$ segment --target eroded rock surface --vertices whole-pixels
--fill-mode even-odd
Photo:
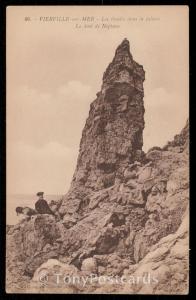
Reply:
[[[87,120],[82,135],[79,154],[76,168],[69,192],[57,203],[51,203],[51,208],[55,206],[61,216],[60,220],[48,215],[38,215],[15,226],[7,228],[7,290],[25,292],[29,290],[43,292],[59,291],[61,293],[145,293],[156,294],[163,293],[167,294],[174,293],[182,294],[187,293],[188,275],[188,227],[183,220],[188,219],[187,210],[189,195],[188,153],[189,137],[189,124],[164,147],[153,147],[146,154],[142,150],[142,137],[144,126],[143,82],[145,78],[143,67],[134,61],[129,49],[129,43],[126,39],[118,46],[113,60],[104,73],[101,91],[97,93],[97,98],[92,102]],[[156,277],[159,282],[153,285],[115,283],[111,285],[101,285],[96,282],[84,285],[78,284],[54,286],[56,278],[51,277],[55,270],[80,276],[86,276],[93,272],[98,276],[132,276],[136,277],[146,272],[150,273]],[[51,284],[43,285],[38,275],[43,269],[50,274]]]
[[[142,66],[134,61],[130,52],[128,40],[125,39],[117,48],[113,61],[110,63],[103,76],[103,83],[100,92],[97,93],[97,97],[91,104],[89,114],[84,128],[82,134],[78,159],[70,190],[65,197],[60,209],[60,213],[64,215],[69,212],[80,212],[86,208],[90,200],[89,193],[113,186],[117,178],[122,176],[124,171],[128,165],[136,159],[141,159],[142,153],[144,121],[143,84],[145,77],[145,73]]]

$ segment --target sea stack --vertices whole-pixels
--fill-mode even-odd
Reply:
[[[144,96],[143,83],[145,79],[145,73],[142,66],[133,60],[128,39],[124,39],[120,45],[116,49],[114,58],[105,71],[103,77],[103,81],[101,89],[97,94],[97,98],[91,103],[89,113],[82,135],[76,169],[73,178],[69,195],[76,188],[82,190],[86,189],[99,190],[113,185],[115,181],[122,175],[128,164],[136,160],[140,160],[142,155],[144,120],[144,107],[143,98]]]

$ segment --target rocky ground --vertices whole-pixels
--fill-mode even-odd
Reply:
[[[81,139],[78,161],[69,192],[59,201],[50,203],[51,209],[58,211],[61,218],[57,219],[50,215],[37,215],[14,226],[7,226],[7,291],[12,292],[101,293],[162,294],[188,294],[188,235],[189,169],[188,165],[189,159],[189,127],[188,120],[184,129],[162,148],[154,147],[145,154],[142,150],[142,134],[144,125],[143,83],[145,76],[143,67],[136,63],[133,59],[129,49],[129,42],[125,39],[117,49],[113,60],[104,74],[102,87],[91,107]],[[77,282],[67,282],[75,276],[79,278]],[[81,278],[86,278],[87,282],[83,283]]]

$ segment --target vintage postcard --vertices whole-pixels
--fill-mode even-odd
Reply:
[[[188,6],[36,6],[8,6],[6,16],[6,68],[7,84],[6,89],[7,137],[6,262],[6,293],[100,294],[188,294],[189,290],[189,102],[189,12]]]

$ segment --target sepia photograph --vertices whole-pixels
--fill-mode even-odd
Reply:
[[[189,7],[184,5],[67,6],[19,6],[6,7],[6,293],[13,294],[111,294],[187,295],[189,291]]]

